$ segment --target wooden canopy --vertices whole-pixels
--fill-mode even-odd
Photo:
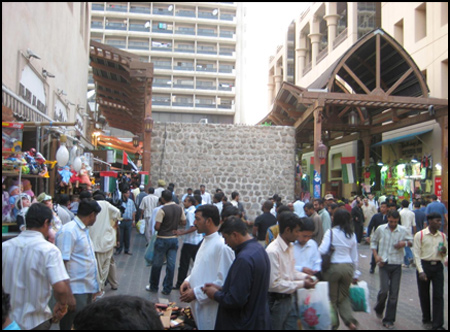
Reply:
[[[112,127],[129,131],[135,134],[144,133],[144,119],[146,112],[146,106],[151,104],[151,93],[153,77],[153,64],[140,61],[138,56],[129,53],[107,45],[91,40],[90,45],[90,51],[91,65],[93,69],[93,77],[96,84],[96,96],[100,113],[104,115],[109,125]]]
[[[311,151],[315,143],[314,134],[315,122],[321,123],[320,133],[316,133],[316,139],[322,140],[328,147],[351,141],[375,136],[384,132],[406,127],[448,115],[448,100],[428,97],[429,91],[424,77],[412,58],[394,39],[380,28],[365,35],[313,83],[307,89],[284,82],[275,99],[272,111],[259,123],[270,122],[274,125],[295,126],[297,134],[297,142],[304,151]]]

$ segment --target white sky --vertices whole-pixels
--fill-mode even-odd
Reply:
[[[269,57],[276,54],[276,50],[277,46],[282,44],[287,32],[287,29],[292,20],[299,17],[304,10],[309,7],[310,3],[306,2],[245,2],[244,6],[246,9],[246,25],[244,55],[246,59],[244,64],[246,76],[243,85],[244,100],[242,122],[249,124],[254,124],[263,118],[268,112],[268,79]]]

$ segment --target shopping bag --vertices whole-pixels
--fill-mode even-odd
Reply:
[[[148,244],[146,251],[144,255],[145,260],[147,264],[147,266],[151,266],[152,264],[154,252],[155,243],[157,238],[157,232],[155,232],[152,236],[149,243]]]
[[[145,221],[146,220],[142,219],[141,220],[140,219],[136,225],[136,229],[140,232],[138,233],[143,234],[145,233]]]
[[[328,288],[328,282],[319,282],[315,287],[315,289],[301,289],[297,291],[297,296],[299,312],[299,316],[304,330],[327,330],[331,329],[331,315]]]
[[[367,282],[363,281],[359,281],[356,285],[351,284],[350,289],[350,299],[353,311],[358,312],[363,312],[370,313],[369,296],[369,291],[368,287]]]

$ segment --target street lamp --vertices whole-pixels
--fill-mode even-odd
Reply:
[[[153,128],[153,123],[154,123],[153,119],[149,116],[147,116],[144,120],[144,126],[145,132],[150,133],[152,132]]]

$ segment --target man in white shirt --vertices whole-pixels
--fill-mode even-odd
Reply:
[[[201,185],[200,187],[202,200],[202,204],[212,204],[212,199],[210,194],[206,192],[206,190],[205,185]]]
[[[310,218],[301,218],[301,231],[299,236],[295,242],[294,247],[295,267],[298,272],[302,272],[307,274],[311,276],[316,275],[316,276],[320,273],[322,260],[320,255],[318,251],[318,246],[315,240],[312,239],[314,233],[315,227],[314,221]]]
[[[141,211],[141,216],[144,216],[145,222],[145,232],[144,234],[148,244],[153,234],[152,221],[152,215],[153,211],[158,205],[159,197],[155,193],[155,189],[151,187],[148,190],[148,195],[143,198],[139,207]]]
[[[409,208],[409,200],[403,200],[401,204],[402,204],[402,208],[400,212],[400,219],[403,227],[405,227],[409,234],[413,236],[416,232],[416,228],[415,215]],[[404,267],[409,268],[410,264],[414,263],[414,259],[412,251],[410,247],[405,247]]]
[[[185,208],[186,221],[186,225],[184,230],[176,230],[178,236],[182,236],[183,241],[183,245],[180,256],[178,275],[178,280],[174,289],[179,289],[181,285],[185,279],[187,275],[191,259],[195,262],[195,258],[198,250],[200,242],[203,240],[203,236],[197,232],[197,229],[194,224],[195,220],[196,202],[193,196],[186,196],[186,197],[183,203]]]
[[[60,251],[57,247],[46,240],[49,235],[53,213],[51,209],[40,203],[31,205],[27,214],[27,229],[15,238],[2,243],[2,287],[11,297],[11,309],[10,316],[11,320],[16,321],[22,329],[33,329],[38,327],[49,331],[51,325],[50,319],[53,317],[59,320],[66,314],[68,307],[75,309],[75,300],[70,289],[69,276],[66,271]],[[56,302],[53,313],[48,306],[52,291]]]
[[[294,203],[293,205],[294,209],[294,213],[299,217],[302,218],[307,217],[304,210],[305,203],[300,200],[301,199],[297,197],[297,199]]]
[[[270,260],[271,270],[269,292],[269,305],[273,330],[294,330],[298,329],[297,324],[298,314],[297,305],[294,294],[298,289],[303,288],[309,289],[315,287],[315,282],[306,274],[295,270],[295,262],[293,250],[293,242],[300,236],[300,219],[293,212],[284,212],[280,215],[279,222],[280,235],[266,248]]]
[[[225,244],[223,237],[218,234],[218,229],[220,222],[220,218],[217,207],[210,205],[202,205],[196,210],[195,217],[195,223],[198,233],[205,233],[204,239],[197,253],[196,259],[191,273],[186,279],[180,287],[181,301],[191,303],[191,309],[199,330],[214,330],[216,318],[217,317],[218,303],[208,298],[201,288],[207,283],[212,283],[218,286],[223,286],[229,270],[234,260],[235,255],[231,248]]]

